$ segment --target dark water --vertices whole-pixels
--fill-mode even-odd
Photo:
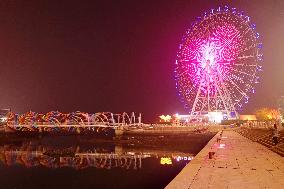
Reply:
[[[16,189],[27,188],[31,189],[58,188],[126,188],[164,188],[196,154],[208,141],[214,135],[199,135],[197,136],[183,136],[184,140],[179,137],[168,137],[152,136],[147,138],[147,141],[139,140],[134,140],[135,137],[128,137],[129,140],[122,141],[104,140],[93,140],[92,138],[68,136],[53,136],[21,138],[11,139],[11,137],[2,138],[0,145],[0,189]]]

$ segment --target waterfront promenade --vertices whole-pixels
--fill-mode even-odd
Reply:
[[[221,141],[217,143],[217,137],[219,137],[221,132],[211,139],[207,145],[198,154],[176,177],[172,182],[168,184],[167,189],[198,188],[215,188],[213,189],[228,188],[235,189],[244,188],[248,189],[253,188],[257,189],[260,188],[283,188],[284,184],[284,158],[263,146],[244,137],[232,130],[224,130],[222,134]],[[209,152],[215,152],[211,159],[209,159]]]

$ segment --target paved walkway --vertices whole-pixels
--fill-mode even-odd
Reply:
[[[220,135],[218,133],[208,144],[180,173],[166,188],[170,189],[174,188],[178,189],[187,188],[219,188],[241,189],[243,188],[247,189],[254,188],[271,188],[280,189],[284,188],[284,158],[261,145],[246,138],[231,130],[224,130],[221,141],[218,144],[216,138]],[[208,154],[210,150],[215,152],[213,159],[209,159]]]

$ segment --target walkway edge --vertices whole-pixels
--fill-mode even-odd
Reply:
[[[194,158],[191,162],[187,164],[177,176],[164,188],[169,189],[175,189],[190,188],[191,185],[194,180],[195,177],[198,173],[201,168],[202,164],[207,157],[208,159],[208,155],[210,151],[210,149],[211,151],[215,142],[216,144],[217,137],[221,134],[219,133],[223,131],[219,131],[207,144]]]

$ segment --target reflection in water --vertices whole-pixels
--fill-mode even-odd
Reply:
[[[172,163],[172,159],[168,157],[162,157],[160,160],[160,164],[165,165],[166,164],[171,165]]]
[[[170,136],[166,137],[152,136],[128,136],[119,140],[111,140],[103,138],[97,138],[93,136],[64,136],[42,135],[38,136],[6,135],[0,135],[0,188],[11,189],[39,189],[78,188],[82,189],[97,188],[117,189],[134,188],[138,189],[151,188],[164,188],[184,167],[193,157],[193,155],[200,151],[213,135],[209,135]]]
[[[83,169],[91,167],[102,169],[122,168],[125,169],[141,169],[143,160],[147,158],[155,158],[160,159],[160,165],[170,165],[182,161],[190,162],[194,155],[185,153],[168,151],[151,150],[147,150],[123,148],[122,146],[115,146],[114,144],[106,146],[97,146],[88,148],[79,146],[63,147],[44,145],[30,141],[24,142],[20,145],[4,145],[0,146],[0,164],[7,166],[21,165],[27,168],[40,166],[50,168],[54,168],[71,167],[77,170]]]

